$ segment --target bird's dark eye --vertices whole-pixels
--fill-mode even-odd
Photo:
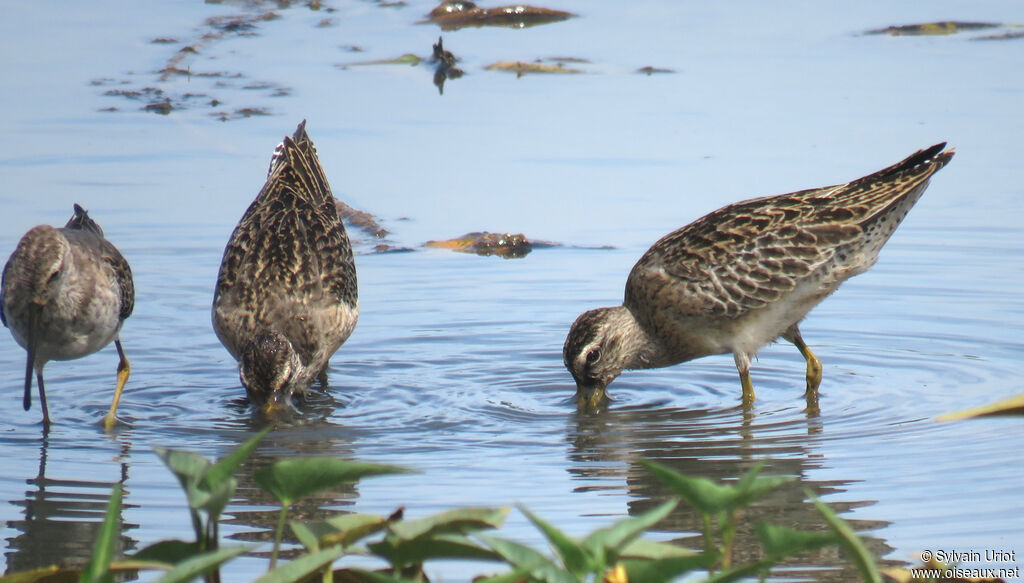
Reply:
[[[596,363],[600,360],[601,354],[599,349],[592,349],[587,353],[586,358],[586,362],[592,365]]]

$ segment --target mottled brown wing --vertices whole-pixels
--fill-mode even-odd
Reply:
[[[3,307],[4,303],[4,295],[6,288],[6,284],[7,276],[10,265],[10,259],[6,262],[1,275],[0,276],[0,322],[6,327],[8,327]]]
[[[135,290],[132,272],[129,263],[113,245],[103,238],[103,260],[111,267],[119,288],[121,306],[119,316],[122,321],[128,318],[133,313],[135,297]]]
[[[942,152],[945,143],[918,152],[894,165],[850,183],[749,200],[724,207],[662,238],[647,251],[630,273],[626,289],[626,306],[668,305],[680,315],[737,317],[773,302],[813,273],[828,278],[817,270],[827,265],[840,269],[856,270],[860,265],[847,264],[846,252],[855,249],[866,228],[880,231],[870,251],[875,254],[903,217],[886,217],[893,208],[906,212],[922,193],[930,176],[951,160],[953,151]],[[839,281],[850,274],[836,273]],[[825,280],[823,286],[836,283]]]
[[[798,282],[832,259],[836,246],[854,240],[862,231],[857,225],[813,222],[806,220],[811,210],[797,200],[775,200],[771,205],[757,200],[724,208],[662,238],[639,260],[628,277],[626,294],[627,304],[656,301],[642,296],[658,296],[662,302],[669,301],[681,316],[721,316],[738,317],[750,310],[765,306],[795,288]]]

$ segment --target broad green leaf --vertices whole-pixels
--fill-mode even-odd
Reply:
[[[718,556],[705,553],[686,556],[670,557],[658,559],[624,559],[620,562],[625,568],[629,582],[656,583],[673,581],[679,576],[694,570],[706,568],[713,565]]]
[[[627,545],[638,538],[647,530],[667,516],[678,504],[678,500],[674,499],[666,502],[655,508],[650,510],[639,516],[627,518],[618,521],[610,527],[596,530],[582,541],[582,546],[592,554],[600,554],[609,566],[617,561],[623,549]]]
[[[798,530],[783,526],[774,525],[761,522],[756,525],[756,533],[767,555],[772,558],[779,559],[804,552],[827,546],[838,544],[840,539],[833,532],[818,532]]]
[[[761,477],[757,476],[765,464],[762,460],[740,478],[735,487],[737,491],[737,499],[734,507],[744,507],[761,498],[772,490],[796,480],[792,477],[775,476]]]
[[[584,550],[580,544],[543,519],[533,513],[520,504],[519,509],[545,536],[556,552],[561,558],[566,569],[579,577],[583,576],[591,566]]]
[[[684,557],[691,557],[698,554],[696,551],[670,543],[654,541],[640,538],[631,542],[624,547],[620,553],[620,558],[651,559],[660,559]]]
[[[188,484],[199,480],[208,470],[212,466],[211,462],[201,455],[192,452],[168,449],[160,446],[153,446],[154,451],[164,462],[178,480],[183,488],[187,488]]]
[[[528,574],[530,579],[546,583],[578,583],[578,579],[566,571],[558,567],[552,560],[535,550],[520,543],[501,538],[484,535],[476,535],[515,569],[514,574],[524,573]],[[510,574],[506,574],[491,583],[505,582]]]
[[[156,583],[186,583],[214,570],[227,561],[256,547],[251,546],[241,546],[221,548],[217,550],[195,556],[177,564],[160,578]]]
[[[283,506],[288,506],[299,500],[318,492],[337,487],[343,484],[355,482],[367,476],[402,473],[409,473],[409,470],[395,466],[359,462],[327,457],[299,457],[283,459],[254,473],[254,480],[266,491],[274,496]]]
[[[12,573],[0,576],[0,583],[35,583],[44,579],[48,582],[61,583],[67,582],[72,583],[78,581],[79,570],[64,569],[57,565],[52,565],[45,567]]]
[[[392,565],[402,566],[417,565],[429,560],[438,559],[481,560],[497,560],[501,557],[492,550],[480,546],[473,541],[461,535],[451,534],[438,534],[431,536],[424,536],[411,540],[402,540],[391,538],[367,545],[372,552],[387,559]]]
[[[388,573],[345,568],[333,571],[334,580],[337,582],[350,583],[422,583],[418,581],[401,577]]]
[[[187,542],[179,540],[163,540],[148,546],[140,550],[129,558],[133,560],[162,562],[173,565],[199,554],[199,549],[197,544],[193,542]]]
[[[849,525],[811,492],[807,489],[806,494],[812,501],[832,529],[838,536],[841,544],[853,560],[864,581],[870,583],[881,583],[882,579],[874,559],[862,541]]]
[[[107,508],[105,518],[97,537],[90,560],[82,572],[79,581],[85,583],[113,582],[113,577],[109,570],[109,566],[114,556],[115,546],[119,532],[122,492],[122,485],[119,483],[114,485]]]
[[[293,583],[321,570],[343,555],[345,550],[340,547],[332,547],[305,555],[284,564],[256,579],[255,583]]]
[[[738,492],[735,487],[720,485],[706,478],[686,476],[660,464],[647,461],[640,462],[660,481],[666,485],[703,515],[711,515],[734,507]]]
[[[260,442],[270,431],[272,427],[268,426],[212,465],[202,476],[203,481],[209,490],[215,490],[231,478],[240,465],[250,456]]]
[[[411,540],[426,536],[431,536],[442,533],[453,533],[466,534],[473,531],[486,529],[499,528],[504,522],[510,510],[508,507],[492,508],[476,508],[470,507],[447,511],[420,519],[406,520],[390,524],[390,532],[402,540]]]
[[[310,552],[315,552],[321,549],[319,538],[307,524],[300,521],[290,521],[289,524],[293,533],[303,546]]]
[[[199,505],[198,507],[208,512],[212,520],[216,521],[233,496],[237,486],[237,479],[228,476],[227,480],[221,482],[207,490],[205,483],[202,482],[189,488],[194,500]]]
[[[773,563],[769,561],[759,561],[719,572],[705,580],[704,583],[729,583],[754,576],[766,569],[771,567]]]
[[[320,548],[337,544],[348,546],[365,537],[381,530],[388,524],[387,519],[376,515],[354,513],[335,516],[324,520],[301,523],[295,520],[290,523],[293,531],[298,539],[309,549],[316,550]]]
[[[952,421],[987,416],[1016,415],[1024,415],[1024,394],[1022,394],[990,404],[966,410],[942,415],[935,419],[939,421]]]
[[[506,573],[488,576],[481,576],[474,579],[472,583],[523,583],[530,580],[530,570],[526,569],[518,569]]]
[[[747,487],[740,491],[735,503],[735,507],[745,507],[781,486],[794,482],[797,478],[782,476],[770,476],[758,478]]]

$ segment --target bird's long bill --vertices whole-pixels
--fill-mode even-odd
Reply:
[[[30,342],[30,347],[27,351],[27,359],[24,390],[23,401],[23,407],[27,412],[31,407],[31,389],[33,368],[34,352]]]
[[[261,413],[269,419],[274,419],[281,415],[285,415],[296,411],[295,405],[292,402],[291,395],[284,391],[278,391],[269,396],[260,406]]]
[[[30,304],[29,309],[30,316],[27,337],[27,358],[25,379],[23,401],[23,407],[27,412],[31,407],[31,394],[32,376],[36,351],[36,330],[38,323],[40,310],[34,304]]]
[[[608,402],[608,398],[606,392],[606,384],[601,383],[590,385],[577,383],[576,398],[578,409],[584,411],[595,411]]]

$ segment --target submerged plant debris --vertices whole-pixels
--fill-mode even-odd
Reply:
[[[948,35],[954,34],[966,31],[974,31],[993,28],[998,28],[1004,25],[997,23],[961,21],[940,21],[927,23],[892,26],[866,31],[865,34],[888,34],[894,36]]]
[[[439,25],[444,30],[455,30],[466,27],[498,26],[516,28],[524,28],[566,20],[577,15],[568,12],[526,5],[511,5],[492,8],[483,8],[468,0],[444,0],[428,14],[428,18],[420,23],[431,23]]]

